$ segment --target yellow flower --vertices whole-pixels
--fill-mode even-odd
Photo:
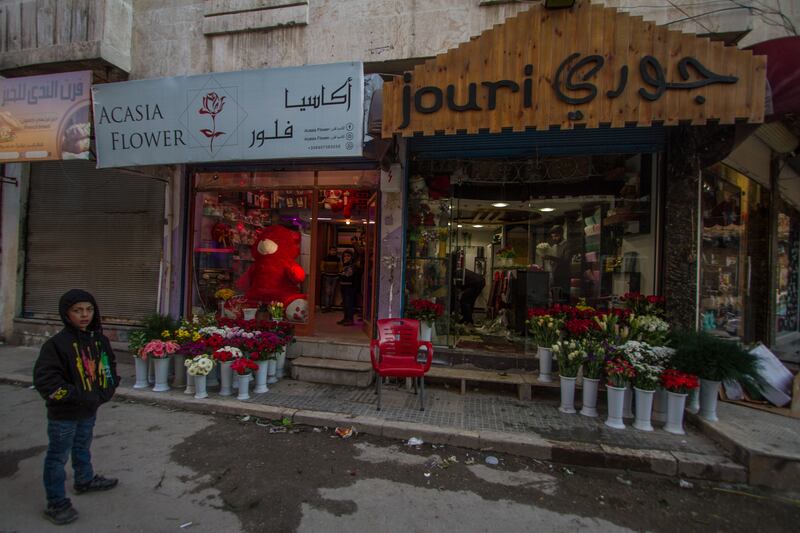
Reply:
[[[166,339],[170,338],[171,334],[169,330],[163,330],[161,333],[161,337],[165,339]]]
[[[201,334],[200,336],[199,332],[194,332],[192,336],[192,341],[195,342],[199,341],[201,338]]]

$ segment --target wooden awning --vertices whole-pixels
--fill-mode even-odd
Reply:
[[[703,124],[713,120],[727,125],[738,121],[761,123],[764,117],[766,58],[705,38],[673,31],[608,7],[578,0],[572,9],[549,10],[539,5],[420,65],[384,86],[383,137],[419,135],[512,131],[553,128],[647,126],[654,124],[675,125],[680,123]]]

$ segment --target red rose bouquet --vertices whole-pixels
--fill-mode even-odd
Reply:
[[[662,386],[668,391],[679,394],[685,394],[694,389],[699,388],[699,382],[697,376],[672,369],[665,369],[661,374],[660,379]]]
[[[444,306],[424,299],[417,299],[410,302],[406,310],[406,317],[416,319],[424,322],[430,326],[432,326],[433,322],[444,313]]]
[[[250,359],[246,357],[240,357],[233,362],[231,366],[232,371],[236,372],[239,375],[245,375],[258,370],[259,366],[255,362]]]

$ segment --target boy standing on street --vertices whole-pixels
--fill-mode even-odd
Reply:
[[[43,344],[34,368],[34,386],[46,402],[48,421],[48,447],[45,459],[43,480],[47,499],[46,518],[58,525],[70,523],[79,517],[65,491],[66,463],[70,455],[74,472],[74,489],[77,494],[94,491],[109,490],[117,485],[118,480],[95,475],[92,467],[90,449],[97,410],[100,405],[111,399],[119,382],[114,354],[109,341],[102,333],[101,318],[95,299],[89,292],[73,288],[62,296],[59,303],[59,314],[66,327]]]

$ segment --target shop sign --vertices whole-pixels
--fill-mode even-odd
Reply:
[[[258,70],[145,80],[99,85],[93,88],[98,167],[245,160],[361,156],[363,137],[363,67],[361,63],[340,63],[336,64]]]
[[[600,5],[579,1],[573,9],[554,11],[536,6],[507,22],[385,84],[383,128],[384,138],[396,133],[401,135],[513,130],[613,126],[690,123],[703,124],[712,119],[726,124],[739,120],[763,122],[766,58],[716,42],[674,31]]]
[[[70,159],[90,159],[91,126],[90,119],[90,90],[92,78],[91,70],[65,73],[16,78],[0,79],[0,162],[19,162]]]

